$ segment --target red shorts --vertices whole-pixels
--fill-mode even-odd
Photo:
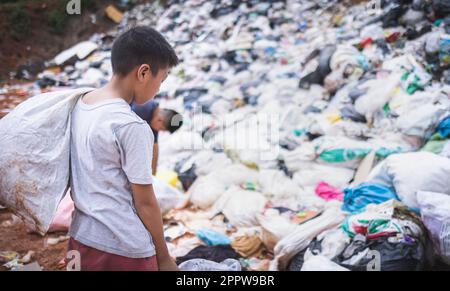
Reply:
[[[130,258],[113,254],[107,253],[85,245],[72,238],[70,238],[68,246],[68,251],[75,250],[80,253],[80,263],[81,271],[158,271],[156,256],[145,258]],[[70,263],[71,258],[66,259],[66,264]]]

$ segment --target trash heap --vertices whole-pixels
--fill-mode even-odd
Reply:
[[[449,1],[215,1],[170,1],[163,7],[155,3],[139,5],[125,14],[116,29],[104,35],[97,35],[56,56],[34,84],[28,85],[27,90],[57,90],[67,87],[102,86],[111,76],[110,54],[113,38],[132,25],[151,25],[164,34],[174,46],[182,63],[173,69],[157,97],[161,107],[175,109],[183,114],[183,127],[173,134],[160,134],[158,178],[183,191],[166,198],[171,207],[165,209],[165,233],[171,254],[183,270],[421,270],[433,268],[436,262],[449,264],[450,222],[450,6]]]

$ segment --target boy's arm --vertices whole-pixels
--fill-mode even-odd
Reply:
[[[175,271],[179,270],[176,264],[170,256],[164,238],[162,217],[157,199],[156,198],[151,184],[145,185],[135,184],[131,183],[135,207],[138,215],[145,226],[152,236],[155,247],[159,270],[164,271]]]
[[[152,166],[152,173],[155,177],[157,171],[158,157],[159,152],[158,143],[154,143],[153,148]]]

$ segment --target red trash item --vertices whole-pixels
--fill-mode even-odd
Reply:
[[[386,41],[390,43],[392,43],[396,41],[397,41],[401,34],[399,33],[401,32],[395,32],[391,34],[387,37],[386,36]]]
[[[359,46],[361,50],[362,49],[369,45],[373,43],[373,39],[370,37],[364,39],[360,42]]]

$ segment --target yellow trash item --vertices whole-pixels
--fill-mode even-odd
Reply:
[[[109,5],[105,10],[106,15],[112,20],[116,23],[120,23],[122,21],[123,17],[123,13],[117,9],[114,5]]]
[[[176,187],[178,186],[180,182],[178,178],[178,174],[176,172],[168,170],[160,170],[162,171],[157,171],[156,178],[169,184],[174,187]]]

